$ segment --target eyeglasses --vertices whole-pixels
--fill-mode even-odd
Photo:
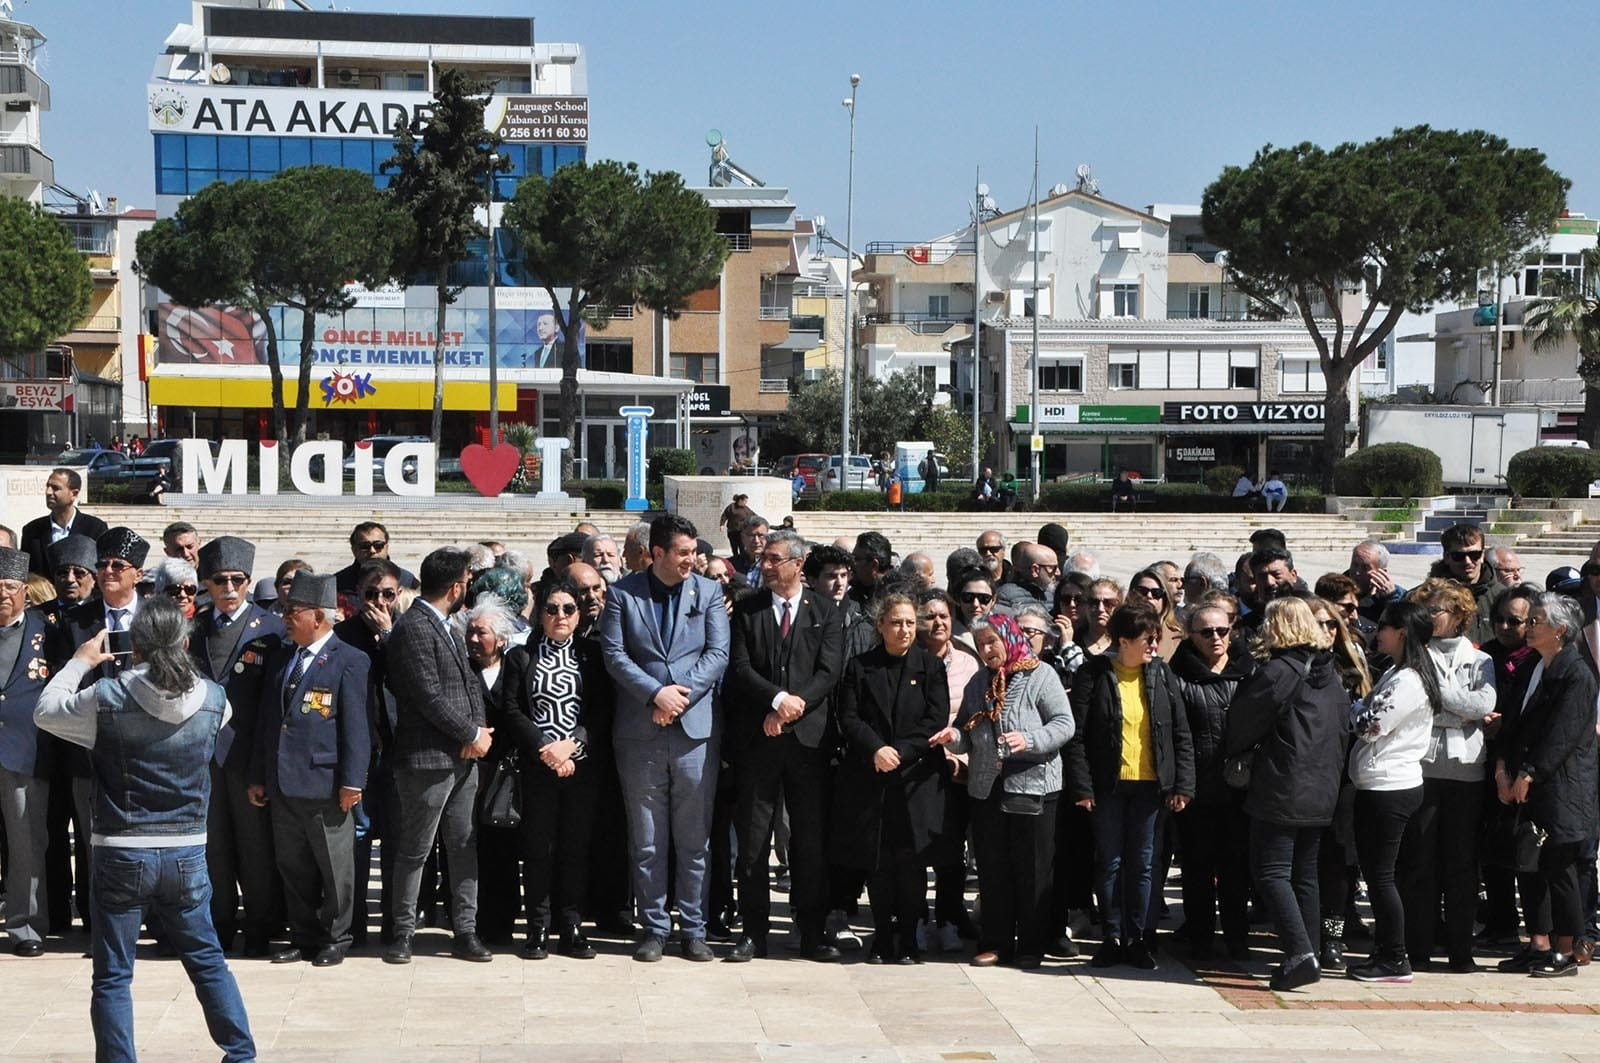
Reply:
[[[550,603],[545,605],[543,609],[545,615],[550,617],[567,616],[573,616],[578,610],[578,606],[573,603]]]
[[[133,565],[117,559],[102,559],[97,562],[96,567],[97,571],[108,571],[118,574],[137,567]]]
[[[962,592],[959,597],[962,602],[970,604],[990,605],[994,599],[994,595],[989,593],[973,592]]]
[[[1355,615],[1359,609],[1359,603],[1354,600],[1346,600],[1334,603],[1340,610],[1347,615]]]
[[[1049,564],[1042,564],[1038,566],[1043,573],[1050,576],[1055,576],[1059,575],[1061,568],[1060,563],[1051,563]]]
[[[1166,592],[1162,589],[1157,587],[1135,586],[1133,591],[1149,598],[1156,600],[1164,600],[1166,597]]]
[[[1223,638],[1228,636],[1231,631],[1231,627],[1225,626],[1214,626],[1216,627],[1196,628],[1190,633],[1206,638]]]
[[[1480,548],[1475,550],[1458,550],[1450,551],[1447,555],[1449,559],[1457,563],[1469,561],[1479,561],[1483,556],[1484,551]]]
[[[1514,628],[1521,628],[1529,625],[1531,621],[1525,619],[1507,616],[1496,616],[1493,620],[1493,624],[1497,626],[1504,626]]]
[[[1536,616],[1530,616],[1525,623],[1525,628],[1531,629],[1537,626],[1549,626],[1548,620],[1542,619]]]
[[[380,600],[387,602],[395,601],[398,597],[398,590],[390,588],[368,588],[362,595],[363,599],[369,602],[374,602]]]
[[[799,558],[780,555],[764,554],[758,558],[760,564],[765,565],[777,566],[792,561],[796,561],[800,560]]]
[[[168,586],[163,590],[167,596],[175,598],[182,597],[194,598],[198,594],[199,588],[193,584],[173,584]]]
[[[90,578],[94,575],[90,570],[76,566],[67,566],[57,570],[56,575],[57,579],[63,579],[75,582]]]
[[[982,545],[977,548],[981,553],[988,554],[997,554],[1002,553],[1004,548],[1002,544],[992,544],[990,545]]]
[[[20,595],[26,590],[26,583],[14,580],[0,580],[0,596],[9,597]]]
[[[236,587],[245,585],[250,577],[242,574],[233,574],[219,573],[208,577],[208,581],[214,585]]]
[[[1025,627],[1019,625],[1019,630],[1026,636],[1030,638],[1038,637],[1042,638],[1047,634],[1047,630],[1043,628],[1029,626]]]
[[[1109,610],[1114,610],[1119,604],[1118,600],[1114,598],[1097,598],[1092,599],[1095,606]]]
[[[388,544],[387,539],[379,539],[377,540],[366,540],[358,541],[352,544],[355,549],[362,549],[370,551],[379,551],[384,549]]]

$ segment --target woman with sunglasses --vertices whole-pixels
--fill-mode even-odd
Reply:
[[[1183,891],[1184,930],[1195,959],[1206,959],[1212,955],[1219,905],[1225,950],[1236,960],[1247,953],[1249,877],[1247,837],[1249,826],[1240,793],[1226,785],[1222,776],[1223,749],[1229,704],[1240,682],[1254,670],[1255,662],[1248,655],[1231,653],[1231,626],[1226,611],[1218,606],[1198,605],[1188,615],[1188,638],[1179,646],[1171,662],[1194,746],[1196,785],[1195,798],[1177,822],[1184,860]]]
[[[1248,757],[1249,777],[1243,809],[1250,818],[1249,842],[1251,871],[1260,903],[1273,922],[1284,958],[1269,982],[1274,990],[1296,989],[1320,980],[1317,946],[1320,917],[1318,857],[1323,830],[1333,821],[1341,781],[1350,704],[1328,649],[1330,639],[1304,601],[1290,597],[1269,601],[1262,618],[1259,653],[1266,661],[1240,684],[1229,705],[1224,757]]]
[[[1376,647],[1396,662],[1379,680],[1369,698],[1352,706],[1352,722],[1355,738],[1347,766],[1355,790],[1354,820],[1356,845],[1373,912],[1373,944],[1367,962],[1347,967],[1348,976],[1360,981],[1410,983],[1413,974],[1406,950],[1406,915],[1396,879],[1396,866],[1406,829],[1422,803],[1423,783],[1422,761],[1430,748],[1434,717],[1442,709],[1437,670],[1428,649],[1434,631],[1434,618],[1422,604],[1406,601],[1389,604],[1380,617]]]
[[[1084,622],[1077,627],[1077,641],[1088,657],[1104,654],[1113,648],[1113,639],[1109,631],[1109,619],[1123,603],[1122,589],[1113,579],[1103,578],[1094,581],[1085,597],[1084,605],[1086,610]]]
[[[503,718],[521,761],[522,805],[521,841],[528,937],[521,956],[534,961],[548,957],[550,930],[558,932],[558,951],[569,958],[592,959],[596,952],[580,928],[581,912],[588,890],[591,836],[602,784],[615,776],[608,737],[613,690],[596,640],[575,637],[580,621],[579,590],[571,579],[564,578],[547,585],[537,606],[538,634],[512,653],[526,656]]]
[[[1491,779],[1486,810],[1485,843],[1479,854],[1486,898],[1483,937],[1489,947],[1521,946],[1520,925],[1525,920],[1531,928],[1535,920],[1530,908],[1519,918],[1517,899],[1520,893],[1525,908],[1529,897],[1536,895],[1536,866],[1526,861],[1527,852],[1518,852],[1517,838],[1529,831],[1518,806],[1500,804]],[[1529,678],[1541,657],[1527,642],[1527,622],[1541,592],[1527,584],[1511,588],[1496,602],[1491,623],[1497,635],[1482,647],[1495,665],[1496,712],[1500,715],[1499,725],[1486,727],[1488,761],[1492,766],[1500,757],[1506,735],[1512,731],[1528,689]],[[1547,935],[1531,934],[1529,943],[1510,959],[1499,962],[1500,971],[1525,973],[1533,964],[1532,955],[1551,951]]]
[[[996,614],[979,621],[973,633],[986,669],[984,680],[967,685],[959,717],[930,738],[930,744],[970,755],[965,789],[972,803],[973,839],[977,854],[982,927],[974,967],[1013,962],[1025,970],[1039,967],[1049,941],[1051,887],[1058,798],[1063,780],[1059,751],[1073,735],[1074,723],[1065,692],[1052,670],[1041,665],[1031,640],[1012,617]]]
[[[1128,593],[1130,600],[1146,602],[1160,617],[1160,641],[1157,652],[1162,659],[1169,662],[1184,638],[1184,629],[1178,618],[1165,573],[1159,564],[1139,572],[1130,582]]]
[[[1090,595],[1093,579],[1081,573],[1065,573],[1057,583],[1052,602],[1051,621],[1057,630],[1059,643],[1076,643],[1076,634],[1086,615],[1085,602]]]
[[[1182,698],[1170,669],[1155,653],[1160,640],[1160,616],[1141,603],[1129,603],[1114,610],[1105,628],[1116,650],[1089,657],[1076,676],[1071,698],[1077,733],[1066,749],[1068,787],[1075,804],[1090,811],[1101,875],[1100,894],[1104,905],[1102,942],[1091,961],[1098,968],[1125,962],[1143,970],[1157,969],[1152,950],[1154,927],[1149,924],[1157,817],[1161,807],[1180,813],[1195,793],[1194,755]]]
[[[995,599],[995,586],[990,576],[980,570],[968,570],[959,575],[951,593],[959,609],[959,617],[964,627],[969,628],[974,621],[988,614],[993,607]]]
[[[193,619],[199,590],[199,582],[196,570],[189,562],[181,558],[166,557],[150,571],[154,593],[163,594],[172,599],[182,610],[186,619]]]
[[[1545,836],[1538,853],[1538,873],[1532,894],[1523,897],[1536,945],[1542,936],[1551,951],[1516,957],[1505,969],[1541,977],[1575,976],[1580,963],[1574,953],[1585,925],[1580,866],[1600,832],[1600,812],[1595,797],[1598,783],[1595,744],[1596,680],[1581,650],[1583,610],[1572,600],[1556,593],[1541,594],[1528,619],[1526,640],[1539,656],[1519,714],[1503,728],[1493,772],[1500,803],[1521,805]]]
[[[1427,647],[1435,667],[1440,697],[1428,748],[1422,759],[1423,801],[1408,827],[1399,860],[1402,896],[1406,909],[1407,951],[1413,970],[1426,967],[1431,961],[1443,892],[1445,943],[1449,968],[1454,973],[1475,972],[1472,950],[1478,891],[1477,848],[1487,770],[1485,727],[1497,723],[1493,660],[1464,635],[1475,624],[1477,604],[1471,592],[1453,580],[1429,579],[1409,593],[1408,600],[1423,605],[1431,616],[1432,636]]]

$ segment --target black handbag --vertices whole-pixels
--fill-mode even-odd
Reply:
[[[522,819],[520,789],[520,770],[517,756],[513,754],[504,757],[497,761],[481,791],[479,814],[479,825],[508,829],[518,827]]]
[[[1525,809],[1516,805],[1500,805],[1497,801],[1489,814],[1484,817],[1481,859],[1484,864],[1526,873],[1538,870],[1540,851],[1547,835],[1528,816]]]

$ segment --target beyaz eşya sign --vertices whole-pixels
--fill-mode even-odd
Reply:
[[[432,111],[433,97],[427,92],[360,92],[332,89],[247,88],[225,85],[173,84],[154,86],[148,97],[149,130],[159,132],[325,137],[356,137],[391,138],[400,128],[427,117]]]
[[[243,440],[224,440],[213,455],[210,443],[200,439],[182,440],[181,490],[185,494],[248,494],[248,443]],[[294,449],[290,463],[290,482],[297,493],[316,496],[338,496],[344,493],[344,443],[336,440],[304,442]],[[434,497],[437,468],[437,448],[432,442],[399,442],[390,449],[381,463],[383,482],[393,495],[405,497]],[[280,472],[280,450],[275,440],[259,442],[258,494],[277,495]],[[372,496],[378,463],[370,446],[354,446],[354,495]],[[408,462],[415,462],[414,479],[406,480],[403,469]],[[320,457],[320,476],[313,474],[312,463]]]

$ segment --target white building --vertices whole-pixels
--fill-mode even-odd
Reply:
[[[38,71],[45,38],[34,26],[13,19],[11,0],[0,0],[0,117],[0,195],[24,199],[37,204],[41,202],[44,189],[54,183],[53,161],[41,148],[41,113],[50,109],[50,89]]]

